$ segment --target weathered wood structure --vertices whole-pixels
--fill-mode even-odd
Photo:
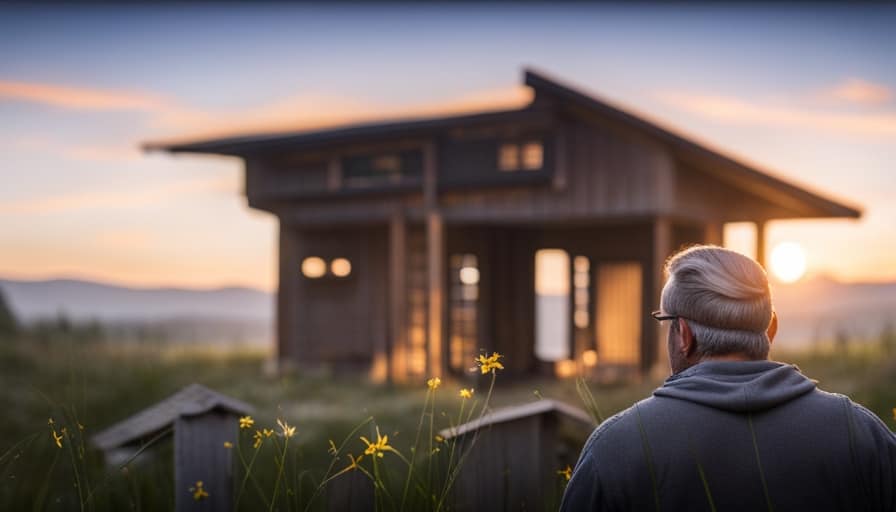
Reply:
[[[656,307],[663,280],[661,264],[676,247],[692,243],[721,243],[725,222],[755,222],[758,228],[758,258],[764,257],[764,224],[770,220],[821,217],[859,217],[858,210],[777,178],[535,72],[525,72],[525,83],[535,92],[531,103],[518,109],[448,117],[357,125],[320,131],[250,136],[186,143],[146,145],[146,149],[237,156],[245,161],[248,205],[274,213],[280,221],[277,344],[280,359],[305,368],[327,368],[369,372],[372,378],[401,380],[448,373],[462,374],[480,350],[504,353],[508,374],[529,374],[534,371],[588,367],[639,374],[665,362],[665,346],[648,312]],[[536,261],[539,250],[563,250],[573,271],[567,272],[567,351],[558,358],[541,358],[536,348]]]
[[[232,450],[225,447],[224,442],[236,443],[238,432],[238,417],[250,414],[253,409],[250,405],[216,392],[198,384],[192,384],[163,400],[109,427],[93,436],[92,443],[104,452],[107,462],[117,465],[127,462],[143,445],[169,430],[174,439],[175,495],[175,508],[178,512],[233,510],[233,478]],[[195,500],[191,490],[200,480],[206,496]]]
[[[445,429],[439,433],[449,442],[458,442],[456,450],[467,454],[451,493],[452,510],[545,510],[558,507],[563,478],[557,473],[568,465],[574,466],[582,446],[596,424],[584,411],[560,402],[549,400],[541,400],[536,402],[500,409],[453,429]]]

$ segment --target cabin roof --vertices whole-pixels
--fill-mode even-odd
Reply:
[[[447,440],[485,427],[517,420],[528,417],[549,414],[554,414],[568,418],[588,429],[596,426],[594,421],[585,411],[562,402],[549,399],[543,399],[538,401],[499,409],[485,415],[477,419],[452,428],[444,429],[439,434]]]
[[[114,449],[138,441],[163,430],[172,425],[177,418],[183,416],[196,416],[216,409],[239,415],[247,415],[253,411],[252,406],[195,383],[182,389],[171,396],[103,430],[92,437],[93,443],[102,450]]]
[[[860,208],[774,176],[772,172],[724,153],[644,118],[622,109],[592,94],[588,94],[537,71],[526,69],[524,73],[524,83],[536,92],[533,103],[521,109],[493,111],[456,116],[409,119],[356,124],[328,129],[250,135],[184,142],[150,142],[143,145],[143,150],[179,153],[201,153],[245,157],[283,148],[297,150],[398,136],[421,135],[454,127],[501,122],[515,122],[547,118],[547,113],[533,107],[539,99],[554,99],[558,105],[612,120],[636,130],[665,145],[674,157],[739,188],[782,204],[800,203],[806,217],[844,217],[857,218],[861,216]]]

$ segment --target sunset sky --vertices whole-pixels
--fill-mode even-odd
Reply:
[[[0,255],[0,278],[76,277],[140,286],[196,286],[247,285],[273,290],[276,270],[276,222],[272,216],[248,209],[243,195],[241,162],[228,158],[140,153],[141,142],[330,125],[364,119],[436,114],[523,104],[527,97],[520,85],[523,66],[532,66],[793,181],[864,209],[861,220],[791,221],[770,224],[768,246],[794,241],[806,249],[809,274],[826,274],[844,281],[896,281],[896,6],[874,5],[852,8],[823,5],[714,7],[710,6],[479,5],[470,3],[455,6],[373,5],[302,6],[272,5],[89,7],[0,7]]]

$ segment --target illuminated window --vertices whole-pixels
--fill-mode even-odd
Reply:
[[[480,273],[478,269],[478,261],[475,254],[452,254],[450,260],[451,273],[450,306],[449,360],[452,370],[462,373],[474,358],[477,352],[477,304],[479,296],[479,287]]]
[[[327,269],[327,264],[321,257],[312,256],[304,259],[301,264],[301,271],[304,276],[308,278],[314,279],[323,277],[326,273]]]
[[[544,361],[560,361],[570,358],[570,331],[569,326],[570,310],[569,306],[570,288],[570,257],[566,251],[561,249],[541,249],[535,253],[535,266],[536,318],[535,353],[538,358]]]
[[[538,170],[542,169],[543,165],[544,152],[542,143],[537,141],[529,141],[522,144],[516,143],[504,143],[499,146],[498,159],[498,166],[500,171],[509,172],[523,170]]]
[[[499,149],[499,170],[504,171],[515,171],[519,169],[519,145],[507,143],[509,144],[502,144]]]
[[[351,272],[352,268],[351,264],[349,260],[345,258],[337,258],[331,261],[330,270],[333,275],[337,277],[344,277],[348,276]]]
[[[526,170],[538,170],[542,168],[543,164],[543,145],[539,142],[526,142],[522,148],[522,167]]]

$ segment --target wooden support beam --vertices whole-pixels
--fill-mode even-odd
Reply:
[[[427,339],[429,376],[443,376],[444,372],[443,363],[443,322],[444,288],[443,284],[444,250],[444,232],[441,214],[436,211],[432,211],[427,216],[427,256],[428,278],[428,326]]]
[[[665,281],[664,271],[663,269],[665,262],[671,251],[672,231],[672,224],[667,218],[659,217],[654,220],[652,227],[652,249],[651,268],[645,270],[644,274],[649,277],[651,285],[646,288],[651,292],[651,297],[645,297],[644,304],[651,304],[651,310],[660,309],[660,298]],[[643,331],[648,340],[652,338],[655,342],[656,350],[643,354],[642,357],[653,354],[652,366],[651,371],[658,377],[668,376],[669,371],[668,350],[666,341],[666,332],[659,323],[651,320],[645,311],[646,323],[650,328]]]
[[[704,243],[713,245],[722,246],[724,245],[724,224],[720,222],[709,222],[704,227]]]
[[[444,372],[443,344],[444,274],[444,239],[443,219],[439,208],[437,186],[438,176],[435,143],[429,142],[423,146],[423,196],[426,225],[428,303],[427,326],[427,366],[430,376],[442,376]]]
[[[390,303],[389,312],[390,316],[391,362],[389,373],[390,380],[398,382],[405,382],[407,375],[407,276],[407,231],[405,219],[401,212],[396,212],[390,221],[389,238],[389,257],[390,279],[389,293]]]
[[[297,340],[295,339],[298,290],[300,275],[300,263],[298,259],[298,252],[297,233],[289,226],[281,222],[279,232],[278,286],[277,290],[276,319],[276,330],[277,338],[276,342],[278,367],[296,355],[296,346]]]
[[[756,261],[765,268],[766,258],[766,236],[765,229],[766,221],[755,221],[756,229]]]

